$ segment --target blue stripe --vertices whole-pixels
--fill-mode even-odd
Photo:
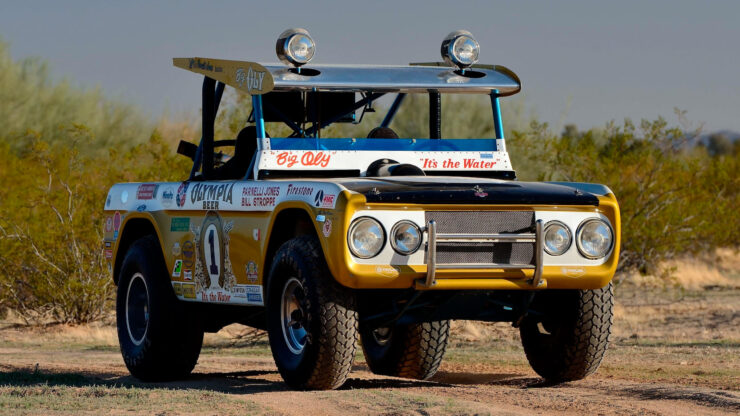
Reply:
[[[362,138],[355,139],[349,138],[270,138],[271,150],[334,150],[357,151],[446,151],[493,152],[497,150],[495,139],[386,139],[374,138],[370,139]]]

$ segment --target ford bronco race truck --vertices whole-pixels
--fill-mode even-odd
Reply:
[[[296,389],[334,389],[346,382],[359,343],[372,373],[425,380],[437,372],[449,341],[450,320],[509,322],[519,329],[525,354],[536,372],[551,383],[580,379],[595,371],[606,351],[612,320],[612,281],[619,255],[620,215],[616,198],[606,185],[518,181],[506,149],[499,99],[521,91],[520,79],[505,66],[477,64],[479,45],[469,32],[457,30],[444,39],[441,49],[444,62],[391,66],[311,65],[316,45],[306,30],[293,28],[282,33],[276,46],[280,64],[201,58],[174,58],[174,65],[204,76],[202,87],[202,136],[198,144],[182,141],[177,151],[193,160],[192,171],[178,183],[119,183],[110,188],[105,205],[105,257],[117,288],[117,326],[122,356],[132,375],[144,381],[171,380],[189,375],[198,361],[204,334],[237,322],[266,330],[277,369],[287,384]],[[490,98],[494,138],[441,138],[441,94],[481,94]],[[215,120],[225,85],[251,96],[251,113],[237,137],[214,139]],[[423,94],[429,101],[429,137],[398,137],[391,125],[407,94]],[[380,124],[367,126],[362,137],[322,138],[321,132],[334,123],[360,123],[378,99],[386,96],[387,113]],[[292,133],[269,137],[279,128]]]

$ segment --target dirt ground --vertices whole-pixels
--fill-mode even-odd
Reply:
[[[547,385],[529,368],[519,343],[518,332],[508,325],[455,322],[451,344],[440,371],[431,381],[422,382],[372,375],[358,352],[353,374],[341,390],[320,392],[298,392],[285,389],[264,340],[245,347],[244,327],[232,326],[209,336],[193,376],[183,381],[158,384],[141,383],[129,376],[120,356],[113,326],[22,328],[0,321],[0,414],[234,414],[313,415],[379,414],[398,415],[475,414],[529,415],[534,414],[707,414],[740,414],[740,286],[714,286],[693,291],[625,286],[618,287],[614,335],[608,354],[598,372],[585,380],[558,385]]]

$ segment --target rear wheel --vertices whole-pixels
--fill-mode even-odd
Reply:
[[[368,366],[373,373],[378,374],[422,380],[430,379],[437,371],[442,361],[449,339],[449,320],[440,321],[376,328],[378,329],[361,328],[362,347]]]
[[[117,330],[122,355],[125,363],[131,374],[137,378],[146,381],[161,381],[177,379],[188,375],[196,364],[202,345],[203,331],[195,318],[184,303],[179,301],[174,295],[167,270],[161,255],[161,250],[155,237],[148,236],[134,242],[129,249],[123,261],[117,291],[116,309],[117,315]]]
[[[542,315],[532,315],[524,320],[520,328],[521,341],[528,360],[535,371],[548,381],[556,382],[580,380],[596,371],[605,355],[609,342],[613,317],[613,289],[611,283],[604,288],[593,290],[574,290],[541,292],[537,294],[531,307]]]
[[[353,291],[339,285],[332,277],[325,262],[318,240],[310,235],[292,239],[281,246],[275,256],[270,270],[267,303],[268,334],[271,348],[275,362],[282,377],[289,386],[299,389],[333,389],[342,385],[350,373],[355,352],[357,339],[357,316]]]

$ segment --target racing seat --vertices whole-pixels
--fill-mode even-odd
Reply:
[[[368,133],[367,138],[385,138],[398,139],[399,137],[391,128],[385,127],[375,127]]]
[[[247,126],[238,133],[235,143],[234,156],[228,160],[225,164],[217,168],[214,173],[215,178],[219,180],[237,179],[241,179],[245,177],[250,166],[256,154],[257,146],[256,126]]]

